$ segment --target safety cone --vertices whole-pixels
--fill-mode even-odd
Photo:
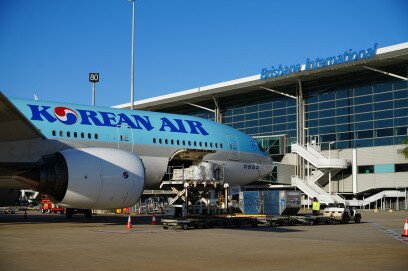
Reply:
[[[404,237],[408,237],[408,218],[406,218],[404,225],[404,227],[402,235]]]
[[[152,215],[152,220],[151,225],[156,225],[157,224],[156,221],[156,216],[154,212]]]
[[[127,228],[130,229],[132,228],[131,218],[129,214],[127,224]]]

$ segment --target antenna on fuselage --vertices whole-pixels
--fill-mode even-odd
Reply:
[[[40,99],[38,97],[34,92],[33,96],[34,94],[34,100],[38,101]]]

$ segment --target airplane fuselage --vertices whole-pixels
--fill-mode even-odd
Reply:
[[[152,188],[157,187],[165,176],[167,169],[175,154],[183,150],[187,152],[204,152],[203,160],[224,166],[224,180],[232,185],[242,185],[253,181],[269,173],[272,169],[272,160],[260,150],[257,143],[250,137],[228,126],[204,119],[189,116],[155,112],[97,107],[18,99],[10,99],[14,106],[24,115],[27,120],[39,130],[43,138],[6,141],[0,142],[0,163],[33,163],[39,160],[42,156],[67,149],[73,149],[99,147],[117,149],[132,153],[142,158],[145,170],[145,188]]]

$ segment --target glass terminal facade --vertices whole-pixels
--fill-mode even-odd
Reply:
[[[408,135],[408,82],[397,79],[390,81],[389,76],[386,80],[375,80],[350,84],[332,88],[327,91],[328,86],[310,87],[304,87],[306,99],[306,118],[307,136],[317,136],[324,150],[328,148],[328,143],[334,141],[332,148],[342,149],[400,144]],[[244,106],[231,104],[223,106],[223,123],[239,130],[258,139],[265,148],[269,148],[271,154],[281,154],[279,150],[277,140],[284,137],[286,141],[286,146],[290,146],[290,143],[296,141],[296,100],[282,96],[271,96],[259,97],[258,101],[248,103]],[[204,111],[186,112],[203,118],[214,119],[214,114]]]

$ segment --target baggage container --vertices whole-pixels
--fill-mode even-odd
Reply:
[[[267,190],[263,191],[245,191],[239,193],[239,207],[244,214],[256,214],[275,215],[273,216],[282,215],[296,215],[301,208],[301,195],[300,191],[286,190]]]
[[[279,206],[279,213],[275,215],[296,215],[301,208],[301,193],[300,191],[288,190],[280,190],[279,193],[279,201],[274,203]]]
[[[262,191],[262,208],[263,214],[270,215],[280,215],[281,210],[280,209],[280,203],[279,205],[280,197],[280,191],[278,190],[270,190],[268,191]]]
[[[261,193],[258,191],[242,191],[244,192],[239,192],[239,207],[243,214],[260,214],[261,209],[260,206],[261,198],[260,200]]]
[[[262,210],[265,215],[296,215],[302,207],[301,202],[301,195],[300,191],[288,190],[274,190],[270,191],[262,191],[262,200],[263,200],[262,204],[263,210]]]

